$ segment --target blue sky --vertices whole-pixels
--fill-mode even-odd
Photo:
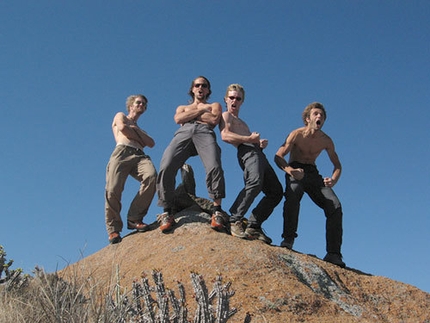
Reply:
[[[302,125],[301,112],[308,103],[319,100],[326,106],[328,117],[323,130],[333,138],[343,167],[342,177],[335,188],[344,208],[344,259],[349,267],[410,284],[430,293],[429,212],[430,151],[428,134],[430,93],[430,1],[193,1],[81,1],[33,1],[15,0],[0,3],[0,101],[3,120],[0,138],[2,150],[0,162],[1,229],[0,242],[16,266],[30,273],[36,264],[51,272],[98,251],[107,245],[104,217],[105,166],[115,145],[110,126],[115,112],[125,111],[125,99],[129,94],[142,93],[149,98],[149,107],[138,123],[156,140],[156,147],[147,150],[158,170],[161,155],[178,127],[172,119],[177,105],[187,103],[189,83],[198,75],[206,75],[212,83],[212,101],[222,102],[227,84],[240,83],[245,87],[246,97],[240,115],[252,129],[270,141],[266,153],[284,186],[284,175],[272,162],[275,153],[290,131]],[[306,195],[303,199],[295,250],[321,257],[325,255],[325,217]],[[228,211],[243,183],[234,148],[219,140],[227,183],[227,195],[222,207]],[[282,202],[263,226],[277,246],[281,242]],[[202,162],[196,157],[190,160],[196,174],[197,194],[207,198]],[[124,192],[123,217],[139,185],[130,179]],[[332,166],[324,152],[317,161],[321,175],[331,175]],[[145,222],[153,222],[160,211],[155,198]]]

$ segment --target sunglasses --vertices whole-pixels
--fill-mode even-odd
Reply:
[[[243,99],[240,97],[231,96],[227,97],[231,100],[237,99],[236,100],[236,101],[240,101]]]
[[[195,89],[196,88],[200,88],[200,87],[204,88],[208,88],[208,84],[206,83],[198,83],[194,84]]]

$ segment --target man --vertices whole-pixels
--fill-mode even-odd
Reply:
[[[238,195],[231,208],[230,227],[231,235],[241,238],[248,239],[259,239],[271,245],[272,240],[264,234],[261,227],[262,223],[267,219],[281,200],[283,195],[282,186],[277,177],[275,172],[268,162],[263,150],[268,144],[268,139],[260,139],[260,134],[256,132],[251,132],[247,124],[239,118],[239,114],[241,106],[245,98],[245,92],[243,88],[240,84],[231,84],[227,88],[224,100],[228,109],[222,115],[222,121],[220,125],[222,140],[233,145],[237,148],[237,156],[239,164],[244,172],[244,178],[245,186]],[[255,199],[260,192],[263,192],[265,195],[251,213],[247,226],[244,223],[244,216]]]
[[[134,229],[140,232],[146,231],[148,228],[147,224],[143,223],[143,217],[146,215],[155,193],[156,178],[157,176],[156,170],[150,158],[142,151],[145,146],[152,148],[155,144],[154,140],[144,131],[138,127],[137,122],[139,118],[147,109],[147,99],[143,94],[129,96],[126,101],[126,105],[128,112],[127,117],[123,112],[118,112],[115,116],[112,125],[113,134],[116,142],[116,146],[107,165],[106,178],[105,201],[105,214],[106,226],[109,237],[109,242],[113,244],[121,242],[122,239],[120,235],[123,225],[120,214],[121,208],[121,197],[127,177],[131,176],[140,182],[140,187],[138,192],[131,204],[127,216],[127,228],[132,230]]]
[[[175,178],[178,171],[189,157],[199,155],[204,165],[206,173],[206,183],[209,195],[213,202],[211,226],[215,230],[222,231],[226,229],[227,217],[221,208],[221,202],[225,195],[225,183],[223,170],[221,164],[221,150],[217,143],[214,129],[220,121],[222,110],[221,106],[218,102],[208,103],[211,92],[210,82],[206,77],[200,76],[192,81],[189,91],[192,100],[190,105],[180,105],[176,110],[174,121],[181,126],[175,133],[174,137],[164,152],[161,162],[157,181],[158,205],[163,207],[163,213],[157,216],[160,228],[163,233],[171,230],[175,223],[173,215],[174,207]]]
[[[301,199],[305,191],[317,205],[324,210],[326,218],[326,248],[327,254],[324,260],[345,268],[341,253],[342,235],[342,207],[332,188],[339,180],[341,173],[341,165],[332,139],[321,130],[326,119],[326,112],[324,107],[321,103],[315,102],[308,105],[301,114],[305,126],[292,131],[288,136],[285,142],[276,153],[275,161],[279,168],[286,172],[286,185],[284,209],[283,213],[284,221],[282,246],[292,250],[294,240],[297,236],[298,218]],[[319,174],[315,162],[322,150],[326,151],[334,167],[331,177],[324,178]],[[290,154],[288,163],[284,158],[288,153]]]

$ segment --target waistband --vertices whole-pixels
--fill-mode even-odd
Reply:
[[[184,123],[183,125],[190,124],[198,124],[206,126],[210,128],[211,129],[212,129],[214,128],[210,125],[204,122],[198,121],[200,120],[193,119],[189,121]]]
[[[116,147],[117,146],[122,146],[124,147],[133,149],[139,151],[143,152],[143,150],[137,147],[132,146],[132,145],[120,143],[117,143]]]

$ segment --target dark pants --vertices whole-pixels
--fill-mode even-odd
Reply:
[[[221,163],[221,150],[216,141],[215,131],[206,124],[196,123],[186,123],[177,130],[171,142],[164,152],[161,162],[159,172],[157,179],[158,205],[164,208],[172,208],[174,205],[175,179],[178,171],[189,157],[199,155],[204,165],[206,173],[206,183],[208,192],[211,199],[225,198],[225,188],[224,175]]]
[[[343,231],[342,226],[342,209],[341,204],[336,195],[332,189],[324,185],[323,179],[314,165],[304,164],[294,162],[289,165],[295,168],[303,168],[305,173],[303,180],[297,180],[288,174],[286,174],[286,183],[285,200],[283,214],[284,220],[283,239],[293,239],[297,237],[298,219],[300,207],[300,202],[305,192],[307,193],[314,203],[324,210],[326,218],[326,248],[327,252],[340,253],[341,248]]]
[[[240,167],[244,172],[244,178],[245,186],[241,191],[230,209],[231,215],[230,222],[235,222],[242,219],[259,193],[263,192],[265,195],[253,210],[249,218],[249,226],[259,228],[263,222],[267,219],[282,199],[282,186],[278,179],[276,174],[270,165],[261,149],[256,147],[241,144],[238,148],[237,155]]]

